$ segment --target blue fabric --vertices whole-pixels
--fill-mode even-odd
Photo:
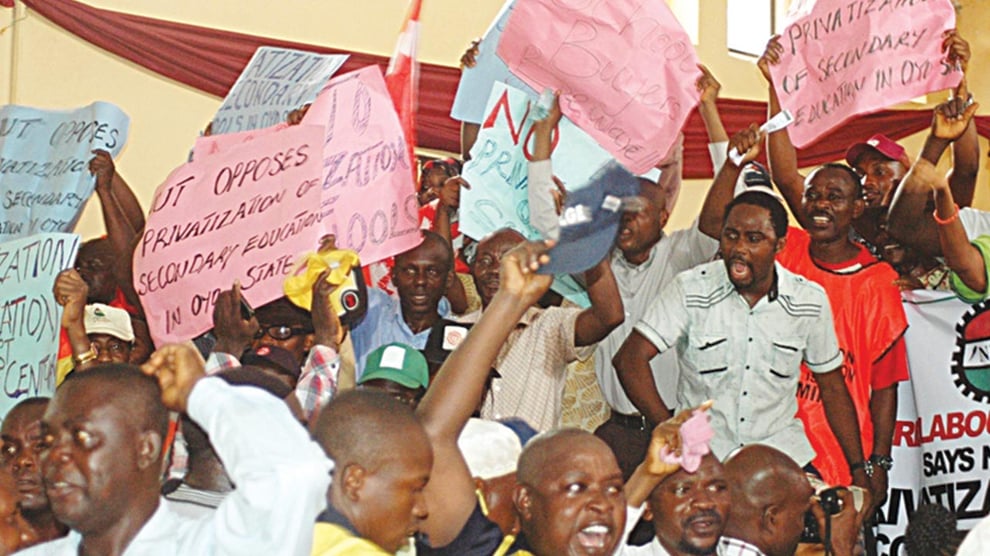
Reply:
[[[369,353],[380,346],[395,342],[403,343],[419,350],[424,350],[430,332],[429,328],[417,334],[413,333],[403,318],[399,300],[376,288],[368,288],[368,309],[363,319],[351,328],[351,335],[355,356],[355,379],[359,380],[363,373],[366,359]],[[446,317],[450,312],[450,305],[446,298],[441,298],[438,308],[439,317]]]

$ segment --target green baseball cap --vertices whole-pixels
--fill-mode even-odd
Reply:
[[[399,343],[391,343],[380,347],[371,352],[366,359],[364,371],[361,377],[357,382],[361,384],[372,380],[381,379],[392,381],[408,388],[427,388],[429,381],[429,372],[426,359],[421,352],[405,344]]]

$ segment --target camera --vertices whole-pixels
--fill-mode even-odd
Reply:
[[[821,491],[817,494],[816,501],[820,506],[828,519],[833,515],[838,514],[842,509],[842,505],[840,497],[841,491],[846,490],[844,487],[832,487]],[[805,526],[801,538],[801,543],[819,544],[823,543],[817,520],[812,512],[809,508],[804,517]]]

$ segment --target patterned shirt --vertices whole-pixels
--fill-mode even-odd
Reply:
[[[796,395],[802,360],[815,374],[836,370],[843,360],[836,339],[828,298],[821,287],[775,264],[775,286],[752,307],[737,291],[729,279],[723,261],[714,261],[680,274],[662,291],[635,329],[662,352],[676,347],[682,368],[677,389],[678,409],[696,406],[707,400],[716,401],[710,413],[715,436],[710,448],[722,460],[735,448],[752,443],[764,443],[781,450],[801,465],[807,464],[815,455],[798,418]]]
[[[531,307],[524,315],[503,346],[494,365],[500,376],[492,381],[491,389],[482,406],[481,415],[485,419],[521,418],[537,430],[542,432],[557,428],[561,419],[561,404],[565,381],[565,370],[568,363],[590,356],[595,346],[578,347],[574,345],[576,320],[582,309],[551,307],[547,309]],[[477,322],[481,315],[480,310],[458,319],[462,322]]]

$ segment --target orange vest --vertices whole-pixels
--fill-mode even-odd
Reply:
[[[787,269],[821,285],[826,291],[831,306],[838,343],[844,357],[842,372],[857,413],[865,459],[872,453],[873,427],[869,408],[873,364],[880,359],[906,331],[907,321],[901,303],[899,288],[893,284],[899,275],[888,265],[877,260],[854,272],[840,274],[822,268],[814,263],[809,253],[810,237],[806,231],[790,227],[785,248],[777,257],[778,262]],[[817,385],[810,371],[803,365],[798,391],[798,414],[805,426],[806,433],[817,455],[812,462],[827,483],[834,485],[849,485],[851,481],[848,463],[827,421]]]

